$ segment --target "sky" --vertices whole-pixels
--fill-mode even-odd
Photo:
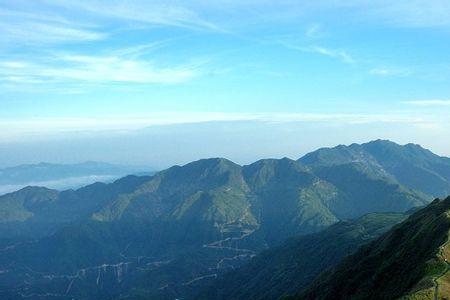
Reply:
[[[0,167],[41,161],[70,163],[91,160],[128,164],[142,164],[160,168],[205,157],[223,156],[240,163],[248,163],[264,157],[298,157],[315,148],[382,138],[402,143],[418,143],[441,155],[450,156],[450,2],[443,0],[373,0],[257,1],[253,0],[181,1],[68,1],[62,0],[0,1]]]

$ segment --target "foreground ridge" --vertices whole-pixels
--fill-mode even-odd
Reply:
[[[448,299],[450,292],[449,268],[450,248],[448,238],[448,233],[450,229],[450,197],[444,200],[435,200],[428,206],[416,212],[403,222],[395,226],[389,231],[368,245],[363,247],[336,267],[322,274],[305,290],[297,295],[294,299]]]

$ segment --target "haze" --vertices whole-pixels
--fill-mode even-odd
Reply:
[[[81,1],[0,1],[0,163],[2,167],[43,161],[72,163],[90,160],[147,165],[159,168],[200,158],[222,156],[240,163],[248,163],[264,157],[298,157],[316,148],[344,143],[363,142],[379,138],[390,139],[399,143],[418,143],[441,155],[450,155],[450,90],[450,34],[450,4],[446,1],[213,1],[129,1],[125,2]]]

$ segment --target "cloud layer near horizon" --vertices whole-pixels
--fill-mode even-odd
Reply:
[[[401,121],[388,126],[383,122],[360,122],[359,118],[356,123],[325,120],[311,122],[311,121],[292,120],[280,122],[253,120],[211,121],[166,125],[154,125],[144,129],[128,131],[109,131],[92,133],[84,132],[65,132],[50,136],[46,135],[44,140],[32,138],[4,143],[0,143],[0,166],[10,166],[23,163],[32,163],[47,161],[59,163],[80,162],[88,160],[105,161],[114,163],[144,165],[159,169],[207,157],[224,157],[243,164],[270,157],[289,157],[295,159],[310,151],[321,147],[364,142],[381,138],[404,144],[410,142],[420,144],[439,154],[450,156],[446,143],[450,137],[448,130],[431,130],[426,126],[411,126],[411,123]]]
[[[176,125],[215,122],[228,122],[251,121],[272,124],[305,123],[321,123],[328,126],[344,125],[355,126],[362,124],[384,124],[388,126],[403,124],[419,128],[446,129],[450,124],[450,120],[443,118],[436,118],[435,114],[427,114],[415,112],[400,112],[367,114],[359,113],[348,114],[330,113],[233,113],[211,112],[163,112],[134,116],[86,117],[58,118],[32,118],[14,119],[0,118],[0,143],[15,140],[21,140],[31,137],[38,139],[44,139],[49,136],[67,133],[94,134],[100,132],[126,132],[130,133],[154,126]],[[414,105],[422,105],[421,101],[417,104],[413,101]],[[433,105],[426,102],[423,105]]]

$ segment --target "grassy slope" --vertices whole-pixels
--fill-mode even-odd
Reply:
[[[433,280],[441,275],[447,267],[440,254],[440,248],[447,240],[450,227],[450,219],[448,215],[450,208],[450,197],[445,200],[436,200],[425,208],[420,210],[379,238],[366,246],[362,247],[358,252],[346,259],[336,267],[320,276],[304,291],[298,295],[297,299],[394,299],[406,296],[411,294],[412,299],[419,297],[428,297],[433,286]]]

